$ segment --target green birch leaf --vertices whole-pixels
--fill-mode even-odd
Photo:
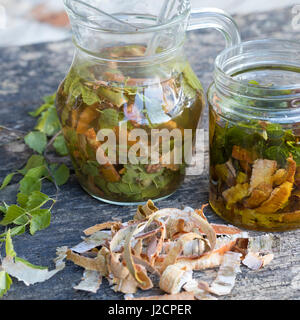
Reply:
[[[135,192],[130,186],[129,184],[125,184],[125,183],[120,182],[116,184],[118,185],[117,186],[120,191],[121,192],[127,195],[134,194]],[[138,194],[139,192],[141,190],[138,190]]]
[[[26,209],[31,210],[29,211],[34,210],[40,208],[48,202],[51,201],[56,201],[47,195],[38,191],[34,191],[29,197],[29,198]]]
[[[27,224],[28,220],[29,221],[28,215],[27,217],[27,214],[23,214],[13,221],[13,223],[19,226],[23,226],[26,227],[23,225]],[[10,229],[12,230],[15,228]]]
[[[117,184],[118,183],[114,183],[110,182],[108,184],[107,182],[107,187],[110,192],[115,193],[121,193],[121,192],[118,187]]]
[[[37,130],[47,135],[48,136],[52,136],[56,134],[61,128],[60,122],[57,113],[56,108],[53,106],[48,109],[49,110],[44,111],[39,119],[38,123],[35,128]]]
[[[39,153],[42,154],[46,147],[47,143],[47,138],[44,132],[33,131],[28,134],[24,137],[25,142],[30,148]]]
[[[101,111],[101,115],[99,119],[99,123],[100,129],[108,128],[110,129],[115,127],[119,125],[120,117],[119,119],[119,114],[115,109],[109,108]]]
[[[57,164],[54,164],[50,166],[50,169],[53,176],[57,185],[60,186],[64,184],[68,181],[70,175],[70,171],[68,167],[64,164],[63,164],[58,167],[57,168]]]
[[[71,85],[70,84],[69,90],[69,94],[74,98],[76,98],[81,95],[81,90],[82,84],[80,82],[80,78],[75,78]]]
[[[11,237],[10,229],[9,229],[6,234],[5,249],[6,253],[6,257],[10,257],[12,258],[16,257],[16,251],[15,253]]]
[[[285,132],[281,126],[282,125],[271,123],[267,125],[266,130],[268,138],[274,140],[283,138],[285,134]]]
[[[82,86],[81,89],[82,98],[84,103],[88,105],[92,105],[100,101],[100,99],[94,91],[84,86]]]
[[[52,104],[46,103],[42,105],[34,111],[28,113],[30,116],[35,117],[39,116],[40,114],[52,106]]]
[[[17,203],[23,208],[25,208],[27,204],[28,199],[28,195],[26,195],[22,193],[18,193],[17,196]]]
[[[265,150],[264,154],[267,159],[274,160],[278,162],[281,167],[285,166],[286,160],[289,156],[289,152],[286,147],[274,146],[271,147]]]
[[[8,174],[3,181],[1,186],[0,189],[1,190],[3,190],[10,182],[15,174],[17,174],[17,172],[13,172],[13,173]]]
[[[9,290],[12,283],[12,281],[9,275],[6,271],[2,270],[4,271],[0,271],[0,298],[4,296],[3,295],[7,293],[8,289]]]
[[[49,209],[38,209],[36,210],[30,212],[30,213],[32,216],[30,223],[30,231],[31,235],[34,235],[36,232],[37,231],[47,228],[50,224],[51,218],[51,213]]]
[[[54,105],[55,103],[56,95],[56,91],[54,94],[45,96],[43,97],[43,101],[46,103]]]
[[[104,178],[100,176],[96,176],[95,178],[94,176],[94,180],[96,185],[97,186],[104,191],[104,192],[109,193],[109,191],[106,185],[106,182]]]
[[[300,164],[300,147],[295,147],[290,150],[293,156],[293,158],[297,165],[298,167]]]
[[[64,156],[68,155],[68,150],[65,141],[64,137],[61,133],[55,140],[53,144],[54,147],[56,151],[59,155]]]
[[[130,165],[125,165],[126,170],[124,175],[122,177],[122,182],[130,184],[135,184],[137,180],[139,177],[141,171],[136,170],[136,166]]]
[[[72,84],[74,80],[74,73],[72,69],[67,76],[64,81],[64,92],[68,93]]]
[[[23,169],[19,170],[19,174],[20,173],[24,175],[31,169],[34,168],[39,167],[45,164],[45,160],[43,156],[41,155],[32,155],[28,160],[26,165]]]
[[[117,92],[107,88],[101,87],[100,87],[97,92],[100,95],[105,99],[109,101],[118,107],[120,107],[124,104],[128,102],[128,99],[124,96],[122,92]]]
[[[42,165],[42,166],[30,169],[27,173],[26,172],[25,178],[27,177],[31,177],[35,179],[39,179],[41,178],[49,175],[48,171],[45,165]]]
[[[25,212],[26,211],[22,208],[16,205],[12,205],[10,206],[9,206],[5,215],[3,219],[0,223],[0,225],[4,225],[5,226],[11,223],[20,216],[24,214]]]
[[[43,97],[44,104],[43,104],[34,111],[30,112],[29,111],[29,115],[35,117],[39,116],[42,112],[46,110],[55,104],[56,93],[52,94],[54,95],[50,95]]]
[[[20,225],[22,226],[17,226],[10,229],[9,228],[11,237],[22,234],[26,231],[25,230],[26,226],[24,225]],[[0,237],[5,237],[7,236],[7,232],[0,234]],[[0,241],[3,241],[3,239],[0,239]]]
[[[31,210],[38,208],[39,208],[46,203],[52,199],[50,198],[45,194],[38,191],[34,191],[29,195],[28,200],[26,207],[26,209]]]
[[[92,177],[99,176],[99,164],[95,161],[87,161],[82,167],[82,171],[84,174],[94,176]]]
[[[19,187],[20,192],[24,194],[29,196],[33,191],[40,191],[41,189],[41,181],[29,176],[25,177],[20,181],[20,189]]]

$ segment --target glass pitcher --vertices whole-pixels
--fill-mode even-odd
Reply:
[[[142,203],[150,199],[157,200],[168,196],[176,190],[184,179],[187,161],[185,156],[192,150],[197,126],[205,104],[204,94],[201,84],[192,70],[183,53],[183,47],[186,30],[190,30],[213,27],[221,31],[225,38],[227,47],[239,43],[240,39],[235,23],[227,14],[217,9],[191,10],[189,0],[144,1],[92,0],[87,1],[73,0],[63,0],[72,25],[74,44],[76,48],[73,62],[68,74],[58,89],[56,103],[66,142],[79,183],[89,194],[98,199],[112,204],[133,204]]]

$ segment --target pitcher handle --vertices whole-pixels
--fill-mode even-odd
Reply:
[[[225,39],[226,43],[226,47],[234,46],[240,43],[241,41],[240,33],[239,33],[237,25],[231,16],[223,10],[215,8],[205,8],[201,9],[192,9],[191,11],[189,23],[187,30],[193,30],[207,28],[214,28],[220,31],[223,35]]]

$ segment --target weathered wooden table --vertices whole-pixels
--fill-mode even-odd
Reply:
[[[0,53],[0,125],[11,128],[11,131],[0,130],[0,181],[10,172],[23,166],[31,152],[23,143],[18,130],[29,131],[33,128],[35,121],[27,113],[39,106],[44,95],[53,93],[64,76],[71,62],[73,50],[71,40],[67,42],[49,43],[23,47],[1,48]],[[114,218],[126,220],[135,213],[135,207],[120,207],[99,202],[87,195],[81,188],[73,175],[69,182],[61,188],[58,201],[53,210],[51,225],[46,229],[32,236],[27,233],[14,238],[15,249],[18,255],[37,265],[53,267],[56,247],[65,245],[70,246],[77,244],[82,236],[82,230],[94,224]],[[281,251],[268,267],[256,273],[244,267],[237,278],[236,285],[230,296],[223,299],[300,299],[300,230],[281,234]],[[122,299],[124,295],[115,293],[110,288],[105,280],[97,294],[93,294],[75,290],[71,288],[81,280],[83,270],[68,261],[66,268],[48,281],[28,287],[15,279],[9,292],[3,299]],[[241,31],[243,40],[268,37],[300,39],[300,35],[291,28],[292,14],[291,7],[284,10],[235,17]],[[222,37],[216,32],[193,32],[188,34],[186,50],[189,59],[206,89],[212,80],[213,60],[224,45]],[[183,185],[174,195],[158,203],[158,207],[179,207],[187,205],[195,208],[208,201],[208,190],[207,169],[208,155],[206,150],[205,156],[206,172],[200,176],[188,177]],[[0,193],[0,199],[14,204],[18,185],[13,183]],[[210,270],[200,274],[203,279],[210,281],[216,276],[216,270]],[[210,221],[219,223],[223,222],[208,208],[207,214]],[[55,191],[50,184],[45,186],[44,192],[52,195]],[[152,293],[159,293],[159,289]]]

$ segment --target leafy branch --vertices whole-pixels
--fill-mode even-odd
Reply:
[[[36,126],[34,131],[29,132],[24,138],[25,143],[33,150],[38,153],[31,155],[24,168],[8,174],[4,179],[0,187],[1,190],[8,186],[15,175],[20,175],[23,177],[18,181],[19,185],[16,204],[8,205],[4,202],[0,209],[4,216],[0,223],[3,226],[14,225],[10,231],[11,236],[19,235],[26,232],[27,225],[32,236],[36,232],[49,226],[51,218],[51,210],[57,199],[50,198],[49,196],[41,192],[42,188],[42,183],[45,179],[50,181],[55,185],[56,189],[67,182],[70,174],[69,169],[65,164],[50,163],[47,158],[47,152],[52,145],[59,156],[66,156],[68,153],[64,138],[62,134],[61,127],[57,114],[55,106],[55,94],[50,96],[44,97],[44,104],[34,111],[29,113],[32,117],[38,117]],[[7,235],[7,231],[0,235],[0,241],[4,241]]]

